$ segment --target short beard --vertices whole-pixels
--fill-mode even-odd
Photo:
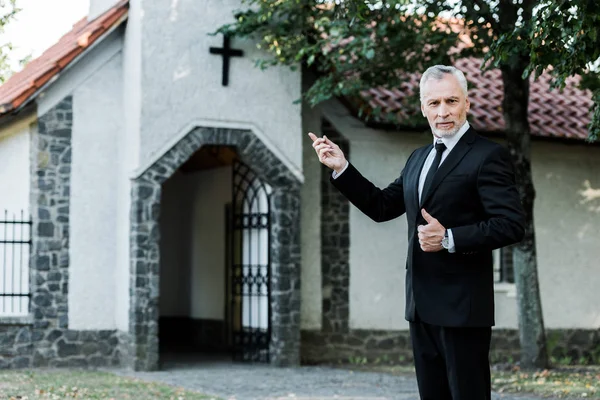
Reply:
[[[463,120],[456,124],[454,128],[450,130],[440,130],[434,127],[433,125],[431,128],[434,135],[441,138],[444,137],[449,138],[455,136],[457,133],[462,127],[465,124],[466,120]]]

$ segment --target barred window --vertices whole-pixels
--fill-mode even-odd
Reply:
[[[0,216],[0,316],[23,316],[29,313],[30,290],[29,283],[29,265],[31,242],[31,218],[23,211],[16,213],[5,210]]]

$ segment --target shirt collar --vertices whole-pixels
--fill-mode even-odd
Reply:
[[[461,138],[467,131],[470,127],[470,126],[467,120],[465,122],[457,132],[456,134],[451,137],[445,137],[441,138],[442,141],[445,145],[448,151],[451,151]],[[435,144],[438,139],[437,137],[433,136],[433,144],[435,148]]]

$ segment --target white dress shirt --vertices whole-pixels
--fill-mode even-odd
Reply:
[[[458,142],[462,136],[466,133],[470,126],[467,120],[465,122],[454,136],[438,138],[434,135],[433,139],[433,147],[427,157],[424,164],[419,178],[418,193],[420,202],[425,180],[428,172],[434,160],[436,152],[435,147],[435,143],[438,141],[442,141],[446,147],[446,148],[442,154],[440,165],[441,165]],[[451,229],[447,229],[449,246],[447,250],[451,253],[455,253],[455,246]],[[347,169],[349,162],[347,162],[343,170],[338,174],[334,170],[332,175],[335,180],[338,177]]]

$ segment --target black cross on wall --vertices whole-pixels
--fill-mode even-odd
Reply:
[[[230,57],[243,57],[243,51],[236,49],[230,49],[230,38],[224,34],[224,40],[222,48],[210,47],[210,53],[220,55],[223,57],[222,82],[223,87],[228,85],[230,64]]]

